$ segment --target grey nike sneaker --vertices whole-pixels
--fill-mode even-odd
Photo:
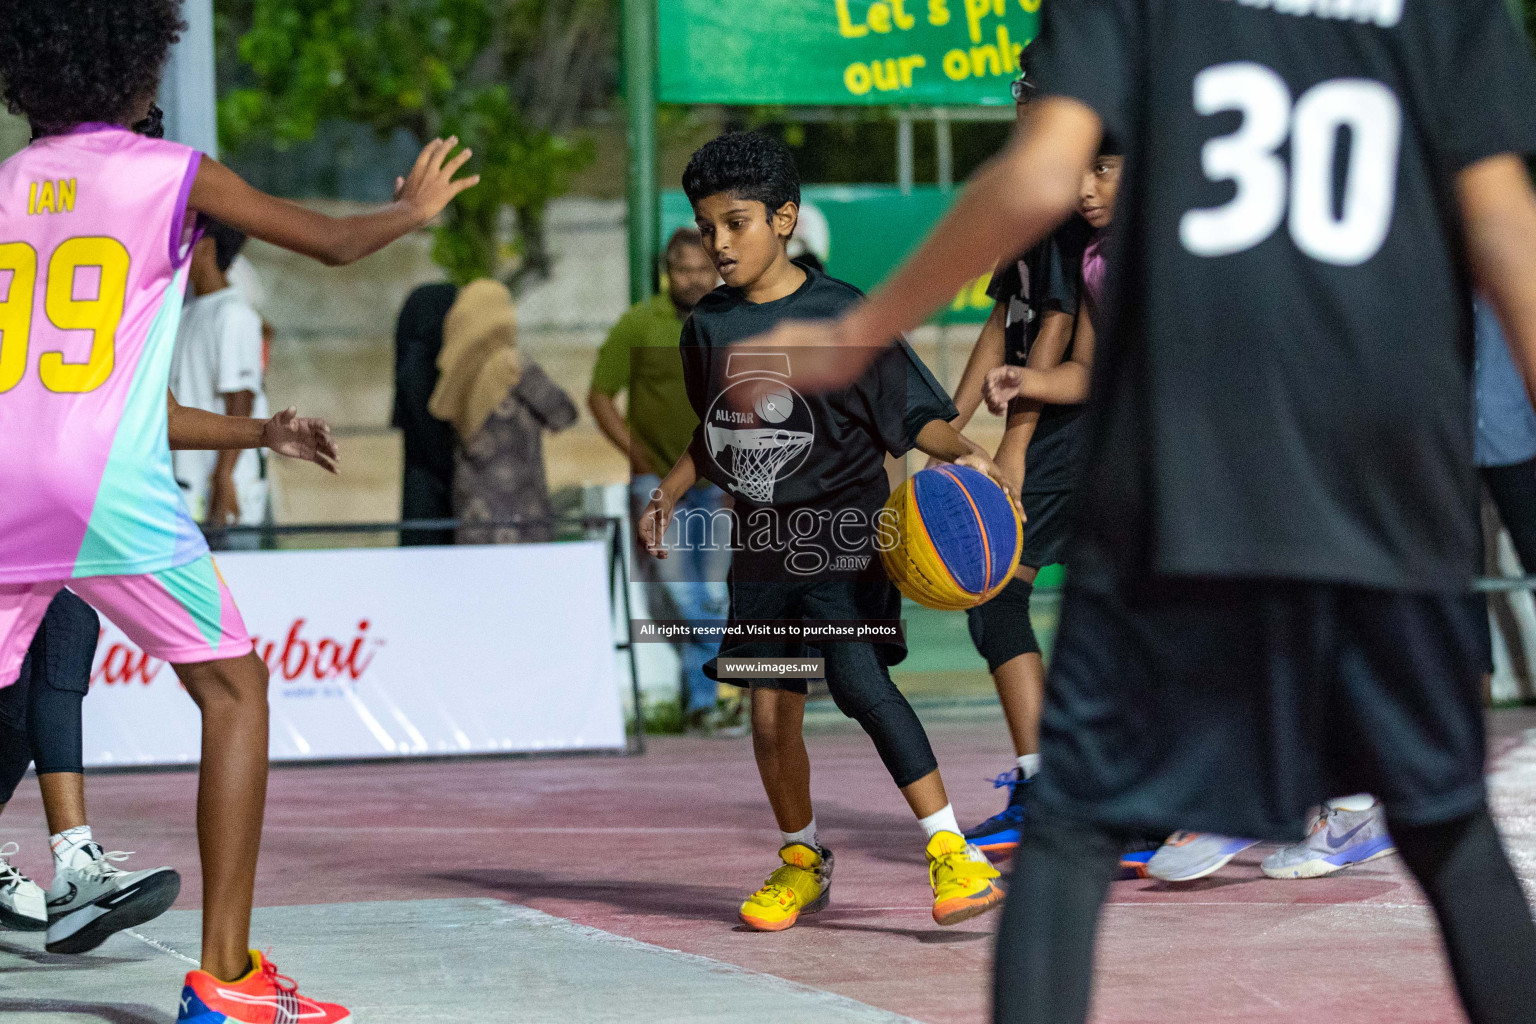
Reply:
[[[47,894],[47,925],[46,948],[49,953],[79,954],[96,948],[113,934],[156,918],[174,905],[182,883],[178,872],[168,867],[126,873],[116,866],[132,855],[124,852],[106,852],[94,842],[75,848],[65,866],[58,870]]]
[[[1154,878],[1167,882],[1185,882],[1203,878],[1218,871],[1240,853],[1256,844],[1256,840],[1234,838],[1211,833],[1200,833],[1180,831],[1169,837],[1147,863],[1147,873]]]
[[[20,849],[18,843],[10,842],[0,848],[0,927],[11,930],[38,931],[47,927],[47,910],[43,889],[8,862]]]
[[[1315,819],[1307,839],[1297,844],[1280,849],[1266,857],[1260,866],[1265,875],[1278,879],[1316,878],[1332,874],[1352,865],[1362,863],[1395,853],[1396,847],[1387,830],[1384,812],[1379,804],[1363,812],[1324,808]]]

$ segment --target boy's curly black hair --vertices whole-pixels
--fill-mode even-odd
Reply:
[[[186,27],[181,17],[181,0],[0,0],[0,80],[10,112],[26,116],[37,134],[56,133],[86,122],[121,123],[156,92],[171,47]]]
[[[764,202],[770,216],[788,202],[799,204],[801,200],[800,180],[793,157],[782,141],[758,132],[730,132],[711,140],[692,155],[683,174],[682,186],[691,204],[708,196],[724,193],[734,198]]]

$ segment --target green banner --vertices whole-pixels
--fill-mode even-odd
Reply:
[[[1037,32],[1041,0],[659,0],[659,99],[673,103],[825,105],[833,104],[1010,105],[1008,81],[1017,75],[1018,52]]]
[[[931,186],[914,188],[911,194],[904,196],[894,187],[865,185],[848,186],[820,185],[803,188],[802,202],[820,213],[827,225],[826,237],[818,244],[826,250],[818,253],[830,274],[867,291],[879,284],[918,243],[949,206],[957,193]],[[967,285],[935,320],[940,323],[983,322],[992,310],[992,300],[986,295],[990,274]],[[693,214],[684,194],[673,189],[662,194],[662,242],[678,227],[693,226]]]

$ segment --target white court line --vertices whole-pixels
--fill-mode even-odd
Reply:
[[[357,832],[421,833],[486,834],[515,833],[560,834],[728,834],[763,835],[770,830],[762,828],[734,827],[727,828],[698,826],[666,827],[645,826],[625,827],[576,827],[500,826],[456,826],[346,825],[325,826],[315,825],[268,825],[263,828],[266,833],[279,832],[312,833]],[[898,830],[904,834],[911,830]]]
[[[181,953],[168,945],[150,937],[144,935],[132,929],[125,929],[124,933],[146,944],[159,951],[181,960],[190,965],[195,969],[200,968],[200,962]]]
[[[1144,900],[1117,902],[1112,899],[1106,903],[1106,907],[1121,908],[1150,907],[1269,907],[1324,908],[1358,907],[1369,909],[1427,909],[1427,904],[1413,903],[1313,903],[1266,901],[1262,902],[1250,901],[1217,902],[1199,901],[1156,901]],[[932,904],[908,906],[874,907],[852,906],[844,904],[834,908],[834,912],[852,915],[860,913],[929,911]]]

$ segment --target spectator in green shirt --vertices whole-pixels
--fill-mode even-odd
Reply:
[[[631,514],[637,516],[666,472],[688,448],[698,422],[685,390],[679,344],[683,323],[696,303],[716,287],[719,278],[696,229],[683,227],[672,235],[664,252],[668,292],[635,305],[615,324],[599,352],[587,402],[601,431],[631,462]],[[653,583],[671,605],[675,618],[689,621],[725,619],[725,572],[729,564],[728,534],[720,533],[719,542],[682,545],[672,558],[639,560]],[[715,655],[715,644],[680,642],[682,704],[690,731],[713,731],[718,724],[716,684],[704,674],[703,664]],[[706,537],[716,529],[714,515],[723,509],[724,493],[703,481],[678,505],[674,525],[701,521],[709,526]],[[627,414],[619,411],[615,398],[627,391]]]

